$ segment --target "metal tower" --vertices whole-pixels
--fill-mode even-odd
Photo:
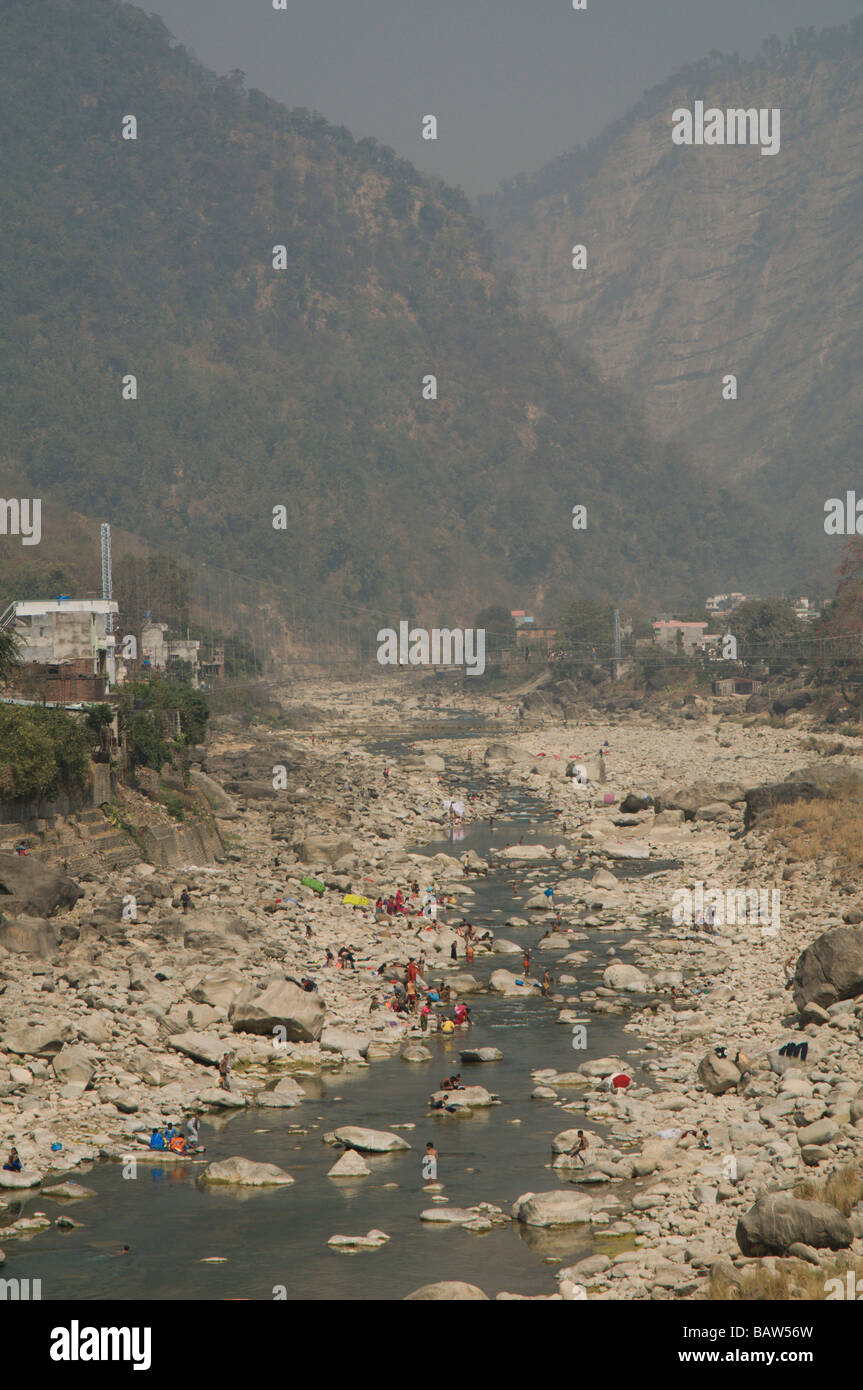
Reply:
[[[621,659],[621,635],[620,616],[619,609],[615,608],[614,611],[614,655],[616,659]]]
[[[104,600],[112,600],[111,525],[103,522],[100,528],[102,596]],[[113,616],[110,612],[106,618],[106,632],[110,634],[113,630]]]

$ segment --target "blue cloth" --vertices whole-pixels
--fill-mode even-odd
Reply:
[[[151,1136],[149,1147],[153,1150],[165,1150],[165,1140],[161,1132]]]

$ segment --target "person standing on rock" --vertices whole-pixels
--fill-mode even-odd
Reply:
[[[454,940],[451,945],[450,955],[452,961],[457,961],[457,946]]]
[[[543,975],[542,986],[542,993],[543,997],[548,997],[550,993],[552,985],[552,977],[549,969],[547,967]]]
[[[183,890],[180,897],[180,903],[183,913],[187,913],[188,909],[191,904],[191,897],[187,886]]]
[[[228,1073],[229,1071],[229,1057],[228,1053],[224,1053],[219,1063],[219,1085],[222,1090],[230,1091],[230,1086]]]
[[[186,1123],[186,1127],[188,1142],[195,1146],[199,1146],[199,1126],[200,1122],[198,1116],[190,1116]]]
[[[523,955],[523,973],[528,977],[530,973],[530,952],[525,948]]]

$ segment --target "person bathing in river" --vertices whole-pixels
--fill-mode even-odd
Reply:
[[[523,972],[525,976],[529,976],[530,970],[530,952],[525,948],[523,955]]]
[[[547,967],[543,976],[541,989],[543,997],[548,997],[550,993],[552,985],[552,977],[549,969]]]

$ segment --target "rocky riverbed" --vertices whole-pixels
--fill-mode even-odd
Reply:
[[[467,694],[453,713],[475,724],[475,736],[451,736],[437,696],[407,682],[346,686],[309,682],[303,697],[317,709],[314,732],[288,732],[223,718],[211,733],[195,778],[213,810],[226,852],[218,864],[170,871],[145,863],[86,876],[80,896],[61,889],[48,918],[19,918],[0,955],[0,1081],[5,1137],[22,1155],[24,1173],[0,1175],[7,1207],[0,1239],[8,1254],[50,1220],[21,1212],[17,1200],[103,1160],[128,1161],[154,1128],[191,1114],[258,1113],[264,1126],[283,1108],[304,1123],[315,1077],[355,1072],[425,1044],[417,1024],[385,1008],[386,984],[411,956],[424,957],[426,978],[446,978],[457,997],[494,997],[533,1008],[547,963],[554,980],[551,1007],[566,1029],[585,1029],[569,1067],[535,1067],[528,1080],[538,1106],[561,1112],[549,1150],[537,1155],[535,1181],[505,1207],[485,1188],[453,1212],[447,1195],[428,1191],[425,1210],[494,1241],[503,1222],[536,1232],[597,1231],[611,1238],[602,1253],[550,1267],[545,1298],[688,1298],[705,1296],[711,1271],[733,1285],[754,1269],[810,1270],[863,1252],[863,1216],[792,1198],[796,1184],[859,1160],[863,1128],[860,991],[833,987],[827,976],[857,969],[857,928],[830,957],[800,956],[824,933],[854,921],[859,884],[837,864],[791,862],[752,820],[752,789],[788,778],[811,760],[806,728],[780,729],[700,710],[694,720],[601,716],[521,728],[512,700]],[[459,839],[434,856],[423,850],[450,830],[449,798],[464,801],[466,829],[503,814],[515,795],[547,809],[546,830],[463,855]],[[512,915],[466,969],[464,939],[452,929],[476,908],[487,873],[512,881]],[[382,918],[342,900],[349,893],[374,900],[414,881],[454,898],[435,924],[415,918]],[[684,918],[687,888],[697,917],[702,891],[775,893],[768,916],[701,929]],[[267,1146],[209,1179],[218,1184],[290,1187],[288,1170],[262,1171]],[[390,1247],[374,1229],[342,1233],[361,1259],[386,1259]],[[596,1049],[612,1023],[633,1040],[614,1057]],[[363,1142],[334,1128],[332,1160],[363,1152]],[[326,967],[325,951],[351,945],[357,970]],[[550,928],[534,945],[529,977],[520,967],[528,926]],[[585,1162],[565,1156],[579,1128],[590,1138]],[[218,1089],[217,1063],[232,1053],[232,1090]],[[428,1296],[467,1296],[463,1269],[451,1270],[454,1287]],[[620,1068],[633,1079],[624,1093],[609,1091],[607,1077]],[[496,1267],[493,1294],[520,1297]],[[806,1059],[778,1053],[786,1043],[809,1043]],[[491,1082],[472,1098],[480,1109],[494,1102]],[[863,770],[863,755],[845,754],[849,771]],[[325,884],[322,895],[300,882],[311,875]],[[318,983],[312,994],[295,983],[308,974]],[[588,785],[574,786],[570,773],[582,766]],[[798,973],[787,990],[786,962]],[[557,909],[565,930],[550,930]]]

